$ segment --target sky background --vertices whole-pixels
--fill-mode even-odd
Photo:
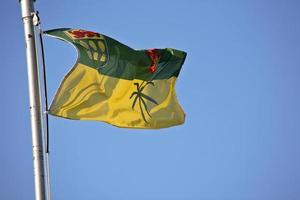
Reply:
[[[188,55],[177,82],[177,96],[187,115],[185,125],[159,130],[141,130],[121,129],[99,122],[66,120],[50,116],[50,133],[51,191],[53,200],[97,200],[282,200],[300,200],[300,14],[300,0],[193,0],[189,1],[137,0],[124,1],[110,0],[56,0],[48,1],[38,0],[35,6],[39,10],[43,30],[63,27],[78,28],[100,32],[136,49],[170,47],[186,51]],[[17,0],[1,0],[0,5],[1,30],[0,103],[1,107],[0,124],[0,200],[34,200],[34,193],[31,134],[24,33],[19,4]],[[49,100],[51,101],[60,82],[75,62],[77,52],[71,45],[52,38],[44,38],[47,69]]]

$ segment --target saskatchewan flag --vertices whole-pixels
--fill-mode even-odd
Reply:
[[[171,48],[161,49],[135,50],[107,36],[95,32],[78,29],[55,29],[44,32],[44,34],[63,40],[73,45],[78,50],[78,57],[74,66],[64,78],[52,102],[49,110],[49,114],[70,119],[103,121],[119,127],[136,128],[147,128],[152,129],[168,127],[184,123],[185,117],[184,112],[178,102],[175,91],[175,84],[180,71],[186,56],[185,52]]]

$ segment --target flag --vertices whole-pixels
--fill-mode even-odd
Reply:
[[[103,121],[119,127],[134,128],[147,128],[152,129],[168,127],[184,123],[185,118],[185,114],[178,102],[175,90],[175,84],[180,71],[186,57],[186,53],[182,51],[170,48],[162,49],[157,49],[135,50],[107,36],[95,32],[78,29],[64,29],[45,30],[44,34],[63,40],[73,45],[78,50],[78,57],[74,66],[64,78],[59,87],[49,109],[49,114],[56,116],[70,119]]]

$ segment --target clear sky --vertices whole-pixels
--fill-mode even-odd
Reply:
[[[137,0],[124,1],[110,0],[55,0],[49,1],[37,0],[36,7],[40,12],[43,29],[65,27],[78,28],[100,32],[134,48],[159,48],[170,47],[186,51],[188,55],[177,83],[177,96],[187,116],[185,125],[166,129],[152,131],[121,129],[99,122],[75,121],[50,117],[51,151],[51,187],[53,200],[97,200],[238,200],[300,200],[300,31],[300,0],[209,0],[173,1],[153,0],[149,1]],[[31,138],[25,47],[19,4],[17,0],[0,1],[1,36],[0,99],[1,110],[0,121],[0,200],[34,200],[34,193]],[[45,47],[49,96],[51,101],[62,78],[75,62],[76,50],[70,45],[52,38],[44,38]]]

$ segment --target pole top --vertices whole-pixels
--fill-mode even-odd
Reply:
[[[20,4],[22,0],[19,0],[19,2]],[[36,2],[36,0],[31,0],[34,2]]]
[[[35,12],[34,5],[34,0],[20,0],[21,8],[22,18],[27,18],[32,17],[32,13]]]

